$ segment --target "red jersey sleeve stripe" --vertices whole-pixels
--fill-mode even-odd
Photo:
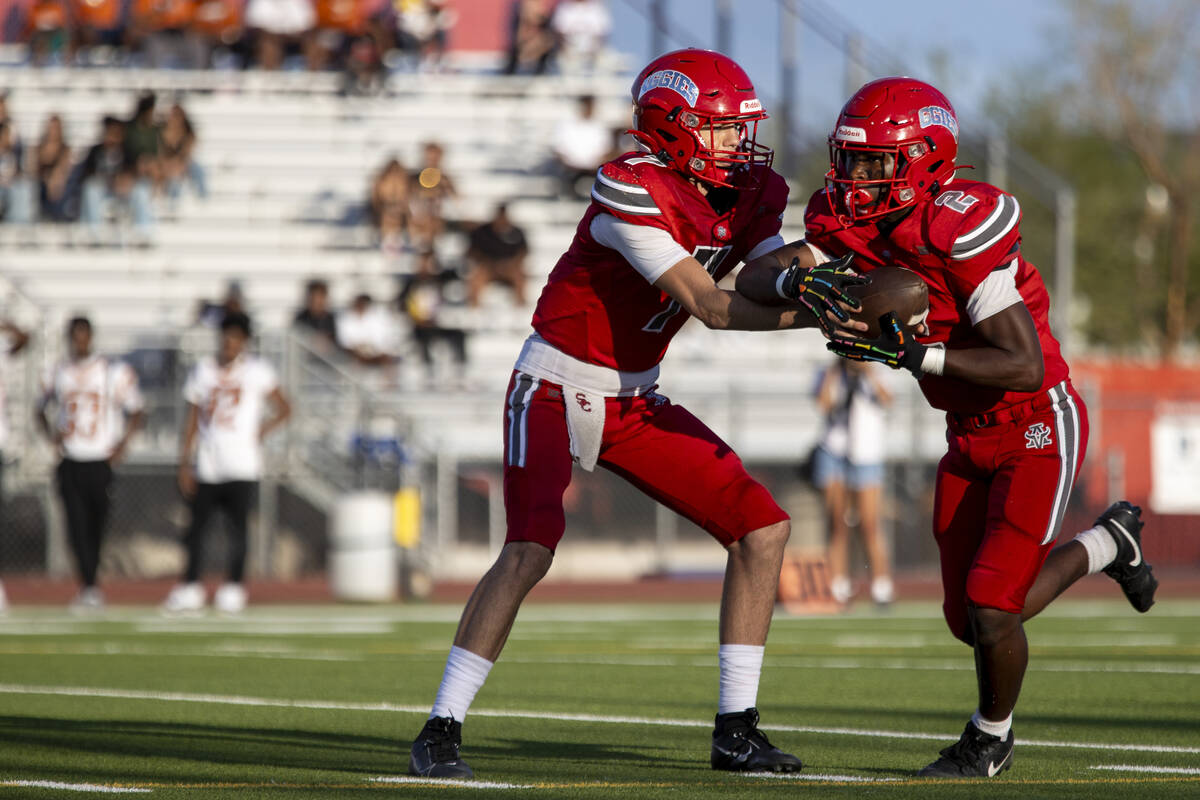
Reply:
[[[1020,217],[1020,207],[1015,198],[1009,195],[1001,195],[1000,201],[990,215],[977,227],[956,239],[951,251],[951,257],[955,260],[963,260],[971,258],[983,252],[1003,239],[1016,225]]]
[[[618,182],[599,174],[591,190],[591,197],[603,205],[628,214],[643,215],[661,215],[661,211],[646,189]]]

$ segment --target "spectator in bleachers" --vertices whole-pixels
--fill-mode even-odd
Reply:
[[[204,43],[204,62],[206,67],[214,62],[214,51],[233,53],[243,47],[243,22],[244,8],[241,0],[197,0],[191,27]]]
[[[27,171],[24,149],[20,142],[12,123],[8,122],[0,122],[0,216],[6,224],[28,224],[34,221],[36,197],[36,188]]]
[[[128,157],[133,163],[138,176],[153,185],[158,184],[160,178],[159,157],[161,126],[155,116],[156,96],[154,92],[147,91],[139,95],[134,111],[125,126],[124,146]]]
[[[93,51],[97,48],[108,48],[114,51],[125,43],[125,20],[122,0],[70,0],[70,16],[74,29],[73,43],[77,57],[81,55],[85,63],[100,60]]]
[[[126,148],[124,121],[112,116],[105,116],[101,141],[91,148],[79,168],[81,175],[80,217],[93,243],[100,242],[100,225],[112,211],[118,218],[129,215],[140,243],[148,243],[153,223],[150,183],[138,176],[137,167]]]
[[[528,247],[524,231],[513,223],[508,215],[506,204],[499,204],[491,221],[478,226],[471,232],[466,256],[469,269],[467,276],[467,302],[472,307],[478,307],[483,290],[492,283],[500,283],[512,289],[517,304],[523,307],[526,303],[525,286],[525,260],[528,253]]]
[[[182,194],[183,184],[188,181],[197,196],[204,199],[207,195],[206,173],[203,168],[195,159],[193,153],[197,139],[195,130],[186,112],[179,103],[173,103],[160,130],[159,151],[161,175],[167,197],[174,204]]]
[[[387,72],[384,62],[384,54],[388,38],[379,21],[372,18],[369,22],[367,32],[352,39],[345,53],[342,93],[348,95],[373,95],[382,90]]]
[[[28,11],[27,22],[27,38],[29,42],[31,64],[35,66],[64,63],[69,56],[71,48],[71,32],[66,0],[34,0]]]
[[[396,0],[396,35],[397,45],[402,51],[413,54],[417,69],[421,71],[439,71],[447,46],[449,33],[458,17],[445,0]]]
[[[457,365],[462,366],[466,361],[465,340],[467,335],[463,329],[447,324],[443,312],[447,306],[461,305],[465,294],[462,280],[455,270],[441,267],[433,249],[421,251],[416,260],[414,273],[403,279],[397,301],[400,312],[406,316],[411,324],[413,336],[431,378],[434,364],[432,346],[438,341],[447,342]]]
[[[336,317],[329,308],[328,285],[324,280],[314,279],[307,282],[305,288],[304,305],[297,313],[293,322],[294,326],[310,334],[315,347],[324,354],[331,354],[336,351],[338,344],[337,326]]]
[[[594,67],[597,58],[604,48],[612,26],[611,15],[604,0],[561,0],[554,10],[551,27],[558,40],[557,58],[562,71],[571,73],[590,72]]]
[[[292,51],[306,53],[316,44],[313,32],[316,21],[316,15],[312,0],[248,0],[245,12],[246,25],[251,30],[254,41],[254,61],[260,68],[272,70],[281,68],[287,55]],[[312,61],[311,54],[307,60]]]
[[[307,66],[312,70],[321,70],[333,63],[342,63],[352,41],[366,33],[369,13],[368,0],[315,0],[316,26],[313,45],[308,51],[309,58]]]
[[[553,0],[514,0],[511,9],[508,54],[504,73],[510,75],[527,70],[538,75],[545,73],[556,44],[555,35],[551,28]]]
[[[47,118],[35,152],[35,166],[41,219],[56,222],[66,221],[69,217],[67,207],[69,180],[72,168],[71,152],[65,141],[62,119],[58,114],[52,114]]]
[[[418,251],[432,247],[436,239],[445,229],[445,214],[447,201],[458,197],[455,181],[443,170],[444,148],[437,142],[431,141],[424,144],[422,163],[412,175],[410,213],[408,232],[410,245]]]
[[[588,95],[579,97],[577,115],[559,123],[555,128],[551,142],[557,173],[561,177],[563,194],[580,199],[588,199],[599,167],[614,155],[614,137],[612,129],[595,117],[595,97]]]
[[[196,9],[195,0],[131,0],[128,40],[131,46],[141,51],[146,65],[152,68],[177,67],[187,69],[201,69],[207,66],[208,56],[206,43],[202,34],[191,26]]]
[[[377,230],[382,246],[386,252],[397,253],[403,248],[408,225],[411,198],[410,177],[397,158],[392,157],[381,169],[372,182],[368,207],[370,217]]]
[[[337,315],[336,327],[338,344],[357,364],[374,367],[390,366],[398,360],[398,328],[395,320],[387,308],[375,305],[370,294],[361,293],[355,297],[351,307]]]
[[[227,283],[224,296],[220,303],[216,303],[206,300],[201,300],[198,308],[196,321],[200,326],[213,329],[218,329],[225,317],[231,314],[246,314],[244,291],[240,282],[236,280],[231,280]]]

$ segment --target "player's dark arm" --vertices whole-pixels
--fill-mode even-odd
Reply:
[[[738,274],[735,283],[736,291],[752,301],[765,305],[779,305],[787,303],[778,293],[777,286],[780,274],[785,271],[794,259],[799,259],[799,266],[806,268],[816,266],[816,260],[808,246],[801,240],[786,245],[746,263]]]
[[[753,301],[735,291],[727,291],[719,288],[705,269],[696,259],[689,256],[676,263],[655,281],[654,285],[671,296],[689,313],[711,329],[748,330],[770,330],[817,327],[816,318],[803,306],[764,305]]]
[[[196,493],[196,483],[192,463],[192,455],[198,430],[199,412],[198,406],[193,403],[188,403],[187,414],[182,433],[177,482],[181,493],[184,497],[189,499]]]
[[[259,434],[259,441],[264,440],[269,433],[289,418],[291,414],[291,405],[278,386],[267,396],[275,411],[271,417],[262,423]]]
[[[947,349],[943,374],[976,384],[1000,388],[1010,391],[1031,392],[1040,389],[1044,376],[1044,359],[1035,324],[1025,304],[1017,302],[977,323],[974,329],[989,343],[987,347],[963,349]]]

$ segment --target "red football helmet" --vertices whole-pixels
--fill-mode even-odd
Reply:
[[[942,93],[927,83],[907,77],[888,77],[869,82],[857,91],[843,107],[834,130],[829,137],[831,168],[826,176],[827,194],[833,212],[847,224],[876,218],[913,205],[936,192],[953,179],[958,148],[958,120],[952,105]],[[884,175],[881,179],[864,180],[851,177],[856,155],[863,152],[883,154]]]
[[[771,165],[774,151],[756,142],[758,122],[767,118],[750,79],[736,62],[719,52],[690,48],[661,55],[643,69],[633,83],[634,127],[629,132],[658,156],[682,172],[716,186],[731,186],[734,174],[752,164]],[[739,142],[734,149],[719,149],[716,145],[714,128],[739,125]]]

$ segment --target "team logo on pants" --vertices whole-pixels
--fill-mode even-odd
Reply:
[[[1027,449],[1040,449],[1048,446],[1052,444],[1052,439],[1051,432],[1048,426],[1042,421],[1030,426],[1025,433],[1026,443]]]

